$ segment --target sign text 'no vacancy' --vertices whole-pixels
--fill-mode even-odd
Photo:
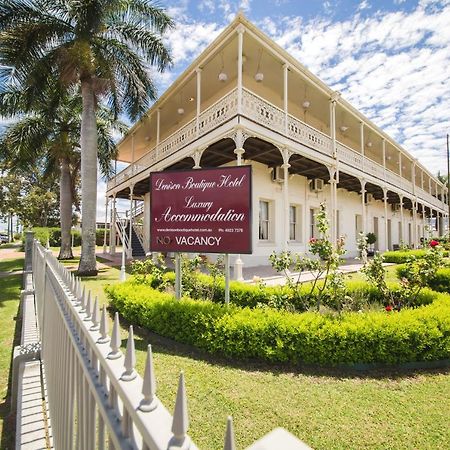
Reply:
[[[237,167],[227,167],[181,171],[156,172],[150,173],[151,193],[151,251],[164,252],[233,253],[251,253],[251,166],[239,166]]]

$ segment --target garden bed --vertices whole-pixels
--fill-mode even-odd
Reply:
[[[400,311],[349,312],[335,315],[310,312],[302,313],[292,313],[265,307],[253,309],[234,305],[222,305],[207,301],[198,301],[187,298],[178,301],[171,294],[158,291],[148,286],[130,282],[106,287],[111,306],[127,320],[157,333],[217,354],[232,358],[254,358],[272,362],[308,363],[325,365],[383,363],[392,364],[417,361],[443,360],[450,358],[450,295],[424,290],[424,295],[432,300],[431,304],[413,309],[404,309]]]

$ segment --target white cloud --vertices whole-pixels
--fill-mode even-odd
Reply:
[[[365,10],[366,9],[370,9],[371,7],[371,6],[368,1],[369,0],[363,0],[359,5],[357,9],[359,11]]]
[[[281,22],[262,20],[261,25],[277,42],[331,87],[342,92],[343,96],[401,144],[432,171],[436,172],[443,166],[445,134],[450,127],[450,110],[442,100],[450,97],[450,71],[446,70],[450,63],[450,0],[437,1],[423,0],[413,12],[374,13],[371,17],[363,19],[358,15],[336,23],[322,17],[306,21],[299,17],[283,18]]]

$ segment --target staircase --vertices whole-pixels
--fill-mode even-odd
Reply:
[[[130,210],[123,213],[116,211],[116,220],[115,227],[119,237],[126,250],[127,256],[129,258],[136,258],[145,257],[146,254],[143,246],[144,240],[144,233],[141,219],[143,214],[143,205],[141,205],[133,211],[132,219],[130,222]],[[130,243],[130,228],[132,222],[131,237],[131,246]]]
[[[133,225],[131,232],[131,241],[132,257],[136,258],[137,257],[145,257],[146,254],[134,226]],[[128,237],[129,236],[130,228],[130,223],[128,220],[128,224],[126,228],[127,232]]]

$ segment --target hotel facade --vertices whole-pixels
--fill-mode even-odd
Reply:
[[[383,251],[401,246],[419,247],[421,238],[445,234],[444,223],[448,215],[447,188],[411,155],[390,137],[270,39],[242,15],[238,16],[172,85],[134,126],[119,144],[118,160],[130,164],[108,182],[106,196],[107,219],[112,222],[110,252],[115,253],[115,234],[123,238],[129,257],[150,252],[150,173],[155,171],[193,169],[240,165],[252,165],[252,254],[235,256],[238,266],[234,276],[240,277],[240,265],[252,266],[268,264],[268,256],[274,251],[307,252],[309,239],[316,236],[315,215],[321,203],[325,202],[330,220],[332,240],[345,236],[347,256],[356,256],[358,232],[376,234],[375,250]],[[116,199],[129,199],[130,206],[126,217],[116,213]]]

